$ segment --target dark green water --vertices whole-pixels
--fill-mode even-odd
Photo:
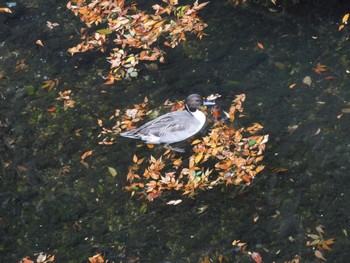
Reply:
[[[159,71],[140,70],[140,78],[132,82],[118,82],[112,86],[103,86],[97,71],[107,69],[108,65],[100,53],[78,54],[71,58],[65,51],[79,41],[76,31],[81,25],[60,0],[49,5],[44,1],[19,1],[12,15],[0,13],[0,71],[4,76],[0,81],[0,241],[0,262],[18,262],[22,257],[40,252],[55,254],[57,262],[88,262],[88,258],[98,252],[115,262],[126,262],[139,256],[141,262],[197,262],[201,256],[210,255],[213,259],[216,252],[227,256],[227,262],[253,262],[248,256],[232,250],[231,241],[238,239],[248,244],[248,250],[259,252],[265,262],[286,262],[298,254],[304,262],[318,262],[311,247],[306,247],[306,232],[320,224],[325,226],[325,237],[336,237],[332,252],[322,252],[329,262],[347,262],[350,255],[348,249],[350,243],[346,233],[350,231],[350,182],[349,178],[350,142],[350,114],[341,114],[342,109],[350,108],[349,70],[350,64],[348,31],[337,32],[341,18],[348,10],[329,12],[302,8],[293,14],[272,13],[262,8],[237,9],[220,2],[211,3],[202,16],[209,25],[206,31],[208,35],[200,42],[191,38],[181,47],[167,51],[167,63],[159,66]],[[141,102],[146,95],[156,108],[167,99],[181,99],[194,92],[203,94],[221,93],[223,105],[242,92],[246,94],[245,117],[240,120],[243,124],[261,123],[270,137],[264,162],[266,167],[255,183],[239,195],[234,188],[213,190],[201,193],[193,199],[186,199],[178,206],[169,206],[160,198],[149,204],[146,214],[141,212],[143,202],[130,197],[123,189],[128,166],[135,150],[136,142],[124,139],[111,146],[99,145],[97,119],[107,120],[116,108],[125,108]],[[61,101],[56,100],[59,91],[72,89],[71,97],[76,101],[75,107],[63,110]],[[50,92],[39,87],[44,80],[56,78],[61,81]],[[87,158],[89,170],[80,164],[81,155],[88,150],[94,150],[93,155]],[[327,65],[328,71],[319,76],[312,70],[318,63]],[[16,63],[24,58],[26,67],[15,73]],[[57,22],[61,25],[50,31],[45,21]],[[107,167],[114,167],[119,174],[114,178],[110,175]],[[310,87],[302,83],[307,75],[313,80]],[[198,214],[198,209],[205,205],[209,206],[206,213]],[[47,108],[57,107],[55,115],[47,114]],[[44,48],[35,44],[37,39],[43,40]],[[70,173],[62,173],[63,167],[69,167]],[[257,47],[257,41],[264,45],[263,51]],[[277,168],[286,168],[286,172],[278,173]],[[298,84],[292,90],[288,87],[293,83]],[[151,151],[143,148],[136,151]]]

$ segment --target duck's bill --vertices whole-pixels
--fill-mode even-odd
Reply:
[[[203,104],[205,106],[211,106],[216,105],[215,101],[204,101]]]

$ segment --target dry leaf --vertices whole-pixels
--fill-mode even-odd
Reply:
[[[93,150],[88,150],[90,151],[87,151],[84,153],[83,154],[81,157],[81,160],[83,160],[87,157],[91,155],[93,152]]]
[[[350,108],[345,108],[340,111],[343,113],[349,114],[350,112]]]
[[[303,83],[309,86],[310,87],[312,83],[312,80],[310,76],[305,76],[303,79]]]
[[[0,8],[0,13],[3,12],[12,13],[12,11],[8,8]]]
[[[38,45],[44,47],[44,46],[41,40],[37,40],[36,43]]]
[[[257,263],[262,263],[262,259],[259,253],[255,252],[254,252],[250,254],[252,255],[251,256],[253,260]]]
[[[264,49],[264,47],[262,43],[258,42],[257,43],[257,44],[260,49]]]
[[[296,85],[296,83],[292,83],[294,84],[289,85],[289,88],[293,89]]]
[[[176,200],[172,200],[166,203],[166,204],[171,205],[177,205],[181,203],[183,201],[180,199]]]
[[[325,261],[327,261],[324,257],[322,253],[318,250],[314,250],[316,251],[314,253],[316,257]]]

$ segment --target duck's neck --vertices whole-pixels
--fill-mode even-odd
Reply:
[[[194,111],[189,110],[186,106],[187,111],[200,122],[200,124],[198,128],[199,128],[198,131],[203,127],[206,121],[206,115],[201,111],[197,109]]]

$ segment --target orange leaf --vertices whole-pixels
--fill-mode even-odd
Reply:
[[[52,108],[48,108],[47,111],[47,112],[51,113],[56,111],[56,107],[50,107]]]
[[[20,261],[22,263],[34,263],[34,261],[33,261],[27,256]]]
[[[264,49],[264,47],[262,43],[258,42],[257,43],[257,44],[260,49]]]
[[[0,8],[0,12],[4,12],[11,13],[13,12],[8,8]]]
[[[90,150],[84,153],[83,154],[81,157],[81,160],[85,160],[84,159],[92,154],[93,150]]]
[[[289,88],[293,89],[296,85],[296,83],[292,83],[294,84],[289,85]]]
[[[344,29],[345,25],[344,27],[344,24],[343,24],[339,26],[338,31],[342,31],[340,30]]]

